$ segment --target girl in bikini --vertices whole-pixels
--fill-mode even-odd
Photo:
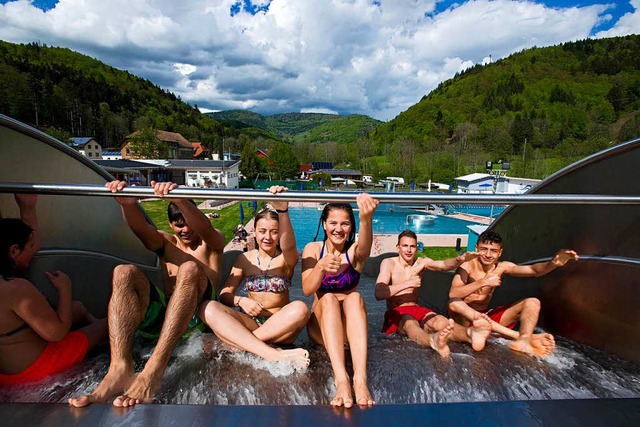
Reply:
[[[16,195],[15,199],[20,209],[21,219],[0,218],[0,326],[0,386],[15,385],[38,381],[50,375],[60,372],[81,362],[87,351],[106,338],[107,332],[106,319],[97,320],[90,315],[81,303],[72,301],[71,282],[65,274],[59,271],[44,273],[58,293],[58,305],[54,310],[37,288],[27,279],[20,277],[39,248],[36,211],[36,195]],[[75,332],[69,332],[71,324],[82,320],[89,325]]]
[[[226,343],[272,361],[289,360],[298,368],[306,368],[309,362],[308,351],[298,348],[282,350],[271,345],[292,344],[305,325],[309,315],[308,306],[302,301],[290,301],[289,288],[298,256],[293,229],[288,213],[288,201],[275,201],[270,203],[273,209],[266,209],[259,212],[254,219],[254,227],[257,249],[242,253],[237,258],[217,301],[207,301],[200,307],[200,316],[220,339]],[[248,296],[240,296],[235,293],[243,281]],[[286,187],[274,186],[268,190],[274,194],[286,191]]]
[[[324,238],[322,242],[312,242],[306,245],[303,252],[302,271],[302,287],[306,295],[315,294],[311,317],[308,326],[309,337],[315,342],[325,346],[333,368],[336,393],[330,405],[349,407],[353,405],[352,388],[350,379],[346,370],[344,346],[345,342],[349,344],[353,365],[353,389],[357,405],[371,405],[375,403],[368,389],[366,368],[367,360],[367,317],[365,303],[357,288],[365,260],[369,257],[373,240],[372,227],[372,216],[379,202],[363,192],[357,198],[357,205],[359,209],[360,229],[359,237],[356,242],[355,219],[351,205],[344,203],[331,203],[326,205],[321,215],[320,222],[324,230]]]

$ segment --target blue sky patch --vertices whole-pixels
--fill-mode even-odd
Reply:
[[[254,5],[251,0],[240,0],[233,4],[230,9],[230,15],[233,16],[241,12],[242,11],[250,13],[251,15],[255,15],[260,12],[264,12],[268,11],[270,5],[270,1],[264,5]]]

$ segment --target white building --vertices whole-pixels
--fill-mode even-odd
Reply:
[[[143,175],[141,181],[145,182],[156,181],[171,181],[181,185],[192,187],[239,188],[239,167],[240,161],[192,160],[139,159],[135,160],[121,159],[119,160],[99,160],[95,162],[112,173],[121,173],[133,170]]]
[[[529,190],[540,181],[536,179],[501,176],[497,176],[484,173],[475,173],[463,176],[454,179],[457,183],[457,192],[461,194],[490,194],[494,193],[503,194],[521,194]]]
[[[86,157],[93,159],[102,159],[102,146],[92,137],[71,137],[71,146],[77,150],[78,152]]]
[[[118,160],[122,159],[122,156],[120,151],[103,151],[102,154],[102,159],[105,160]]]

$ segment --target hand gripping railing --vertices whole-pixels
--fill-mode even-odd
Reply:
[[[447,204],[501,204],[510,205],[543,204],[563,205],[570,204],[604,204],[639,205],[640,195],[601,195],[579,194],[522,194],[518,195],[480,194],[436,194],[427,192],[393,193],[371,192],[371,196],[383,203],[410,204],[420,203]],[[179,187],[170,192],[170,198],[214,199],[219,200],[250,200],[265,201],[276,200],[318,202],[355,202],[359,192],[341,191],[288,191],[277,194],[272,194],[266,190],[210,189]],[[123,197],[158,198],[151,187],[125,187],[121,192],[113,193],[102,185],[62,184],[9,183],[0,183],[0,193],[32,193],[58,195]]]

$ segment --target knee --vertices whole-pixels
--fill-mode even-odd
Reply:
[[[539,299],[537,298],[526,298],[524,302],[524,306],[529,309],[536,310],[539,312],[541,308],[541,303]]]
[[[113,278],[112,282],[114,288],[120,288],[124,286],[133,286],[136,282],[136,278],[143,274],[137,266],[133,265],[119,265],[114,268],[113,273]]]
[[[340,302],[336,296],[331,293],[327,293],[324,295],[319,299],[317,304],[319,308],[323,309],[335,308],[339,308],[340,306]]]
[[[435,315],[437,316],[432,316],[432,318],[427,322],[428,326],[435,330],[439,331],[445,328],[449,325],[449,320],[445,317],[441,315]]]
[[[206,286],[206,276],[203,270],[196,262],[192,261],[186,261],[179,266],[176,278],[176,290],[180,287],[186,285],[191,288],[193,282],[196,282],[199,290],[204,291],[204,287]]]
[[[198,310],[198,314],[201,319],[207,323],[207,319],[214,319],[222,309],[222,304],[216,301],[204,301],[200,306]]]
[[[364,300],[362,296],[359,292],[353,292],[346,296],[346,297],[344,301],[344,304],[348,306],[358,306],[362,308],[365,308],[365,304]]]
[[[204,272],[200,266],[196,262],[192,261],[186,261],[179,266],[177,274],[177,277],[180,278],[194,277],[198,279],[204,278]]]
[[[290,311],[292,316],[297,320],[301,320],[306,321],[309,315],[309,309],[307,305],[302,301],[298,300],[290,303]]]
[[[448,310],[452,312],[459,313],[465,303],[462,300],[458,299],[451,299],[448,304]]]

